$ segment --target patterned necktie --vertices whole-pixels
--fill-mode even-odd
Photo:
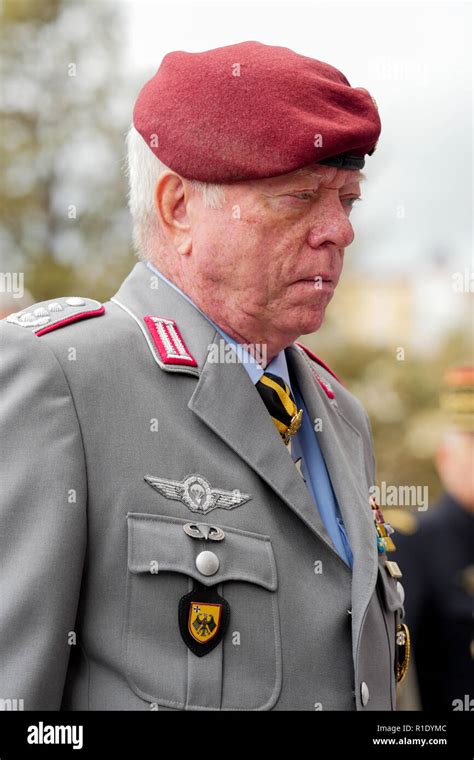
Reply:
[[[258,392],[269,412],[274,423],[282,438],[285,445],[289,444],[290,437],[296,433],[300,427],[303,413],[302,409],[298,410],[296,403],[289,387],[283,379],[271,373],[264,373],[256,385]]]

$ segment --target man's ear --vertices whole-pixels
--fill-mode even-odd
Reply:
[[[180,254],[189,254],[192,248],[191,228],[187,212],[187,205],[189,198],[189,187],[185,180],[170,170],[167,170],[160,175],[155,188],[154,199],[156,210],[159,217],[160,225],[165,235],[173,244]]]

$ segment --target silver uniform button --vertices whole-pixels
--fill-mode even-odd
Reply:
[[[197,556],[195,564],[197,568],[201,574],[206,576],[210,576],[215,574],[219,568],[219,560],[215,553],[210,551],[203,551]]]
[[[363,681],[360,688],[362,705],[365,707],[367,704],[369,700],[370,695],[368,686],[365,681]]]
[[[70,306],[84,306],[85,302],[82,298],[78,297],[69,297],[71,298],[66,298],[66,304]]]
[[[402,605],[404,604],[405,597],[405,593],[403,585],[398,581],[397,584],[397,589]]]

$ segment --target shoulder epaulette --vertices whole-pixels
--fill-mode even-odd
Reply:
[[[94,299],[79,297],[63,297],[55,300],[43,301],[16,313],[12,313],[6,318],[6,322],[24,328],[29,328],[35,335],[39,336],[79,320],[103,315],[105,311],[104,305]]]

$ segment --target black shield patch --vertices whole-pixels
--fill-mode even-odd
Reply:
[[[187,647],[196,655],[200,657],[206,655],[216,647],[222,639],[227,628],[230,616],[230,607],[227,601],[217,593],[216,587],[206,587],[195,580],[193,590],[179,600],[178,615],[180,633]]]

